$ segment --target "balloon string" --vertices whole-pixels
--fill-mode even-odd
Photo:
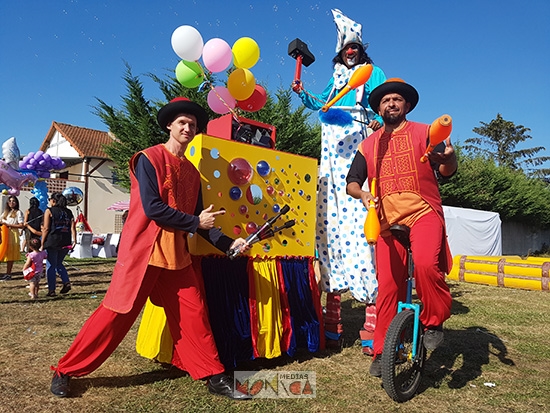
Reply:
[[[234,109],[230,107],[230,104],[229,106],[220,94],[219,94],[211,83],[209,83],[209,85],[211,89],[222,103],[229,111],[232,115],[234,119],[238,121],[238,116]]]
[[[229,111],[232,115],[235,120],[240,123],[239,118],[238,120],[238,115],[234,110],[234,109],[230,107],[221,95],[220,96],[211,82],[207,80],[205,83],[214,92],[217,97],[222,103]],[[207,79],[205,70],[204,69],[199,61],[195,61],[197,62],[199,68],[200,68],[203,79]],[[209,74],[213,73],[209,71],[208,74]]]

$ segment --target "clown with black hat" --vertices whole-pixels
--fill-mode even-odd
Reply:
[[[342,90],[344,90],[351,77],[359,67],[372,63],[373,71],[368,81],[345,95],[333,105],[345,116],[357,120],[345,125],[322,119],[321,156],[317,202],[316,244],[319,257],[322,290],[327,293],[327,313],[325,319],[325,329],[327,337],[327,346],[340,346],[343,329],[340,312],[340,294],[349,290],[355,299],[366,304],[365,323],[360,332],[363,344],[363,352],[370,353],[371,337],[374,326],[374,306],[377,284],[370,247],[365,243],[362,226],[367,212],[345,193],[345,174],[360,142],[367,138],[368,134],[381,127],[382,118],[370,108],[368,101],[371,91],[386,80],[384,72],[375,65],[367,53],[362,34],[362,25],[352,20],[337,9],[332,9],[332,14],[336,28],[336,55],[333,60],[333,74],[323,92],[318,95],[304,89],[300,82],[292,87],[307,108],[318,111]]]
[[[420,161],[427,148],[430,125],[409,121],[406,116],[417,106],[419,95],[415,88],[398,78],[391,78],[373,90],[369,99],[371,107],[383,118],[384,126],[361,143],[347,175],[347,192],[353,197],[362,201],[362,205],[367,207],[371,201],[377,204],[381,230],[376,245],[376,269],[378,284],[376,324],[374,335],[374,355],[370,370],[371,375],[381,377],[381,356],[384,344],[384,337],[392,319],[397,312],[397,303],[405,296],[407,271],[404,248],[392,234],[389,228],[395,225],[404,225],[410,228],[411,247],[414,258],[414,275],[417,294],[423,305],[420,320],[425,330],[423,341],[426,350],[433,350],[443,343],[443,323],[450,317],[452,299],[444,277],[452,267],[452,259],[447,241],[443,209],[438,187],[437,176],[450,177],[457,169],[457,161],[450,137],[427,156],[430,162]],[[374,179],[376,198],[364,188],[371,185]]]
[[[148,299],[164,308],[174,342],[174,351],[180,357],[175,366],[187,371],[192,378],[207,380],[207,388],[212,393],[236,399],[251,398],[237,389],[232,378],[225,374],[211,330],[201,274],[194,270],[187,244],[187,233],[198,233],[223,253],[236,246],[245,251],[250,248],[243,238],[234,240],[221,232],[215,225],[216,216],[225,211],[213,211],[213,204],[204,209],[202,202],[200,173],[185,156],[186,149],[197,133],[206,129],[208,115],[201,106],[185,98],[176,98],[159,110],[157,119],[160,127],[170,134],[167,142],[144,149],[133,156],[129,163],[131,186],[129,211],[119,246],[117,261],[105,298],[78,334],[66,355],[59,360],[50,388],[51,392],[58,397],[68,397],[71,377],[87,375],[99,367],[115,349],[129,331]]]

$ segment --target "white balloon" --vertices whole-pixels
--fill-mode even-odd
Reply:
[[[184,25],[175,29],[172,35],[171,40],[172,47],[175,53],[182,59],[188,61],[195,61],[199,59],[202,53],[204,44],[203,39],[198,30],[191,26]]]

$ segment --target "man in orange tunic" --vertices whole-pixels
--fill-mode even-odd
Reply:
[[[427,148],[429,125],[408,121],[405,116],[418,104],[418,92],[400,79],[389,79],[372,91],[369,100],[370,106],[381,115],[385,125],[362,142],[354,159],[347,177],[347,192],[353,197],[361,200],[367,208],[371,199],[379,204],[381,232],[376,245],[376,269],[378,282],[377,321],[374,336],[374,356],[370,371],[371,375],[381,377],[380,361],[386,332],[397,311],[398,301],[405,301],[407,272],[405,264],[406,253],[404,247],[391,235],[389,228],[396,224],[411,227],[410,236],[414,264],[416,292],[423,305],[420,320],[425,329],[424,346],[431,351],[443,342],[442,323],[450,317],[452,299],[444,275],[451,270],[452,261],[446,235],[443,211],[436,175],[448,177],[455,173],[457,166],[457,159],[449,138],[427,156],[430,162],[422,163],[420,159]],[[369,183],[376,177],[378,199],[374,198],[370,192],[362,190],[363,183],[369,178]]]
[[[129,163],[131,180],[130,207],[111,283],[104,300],[84,325],[66,354],[59,361],[51,385],[51,392],[60,398],[68,395],[70,378],[86,375],[98,368],[118,346],[135,321],[148,298],[155,304],[164,308],[177,355],[183,367],[193,379],[207,379],[209,392],[237,399],[250,398],[235,389],[233,379],[224,373],[224,368],[220,361],[209,322],[202,277],[194,271],[187,245],[187,234],[197,232],[222,251],[241,245],[247,250],[246,240],[240,238],[234,241],[214,227],[216,216],[225,211],[212,211],[213,205],[203,210],[199,172],[185,156],[185,151],[197,132],[203,131],[207,127],[208,115],[201,106],[184,98],[175,98],[158,112],[158,124],[170,135],[167,142],[146,149],[134,155]]]

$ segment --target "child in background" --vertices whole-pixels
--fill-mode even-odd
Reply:
[[[47,250],[40,251],[41,244],[41,240],[38,238],[31,238],[28,245],[31,251],[26,254],[27,259],[23,267],[24,278],[30,282],[30,289],[29,296],[34,300],[38,298],[39,283],[41,278],[43,274],[43,262],[47,255]],[[34,276],[31,278],[27,278],[26,270],[32,268],[34,263]]]

